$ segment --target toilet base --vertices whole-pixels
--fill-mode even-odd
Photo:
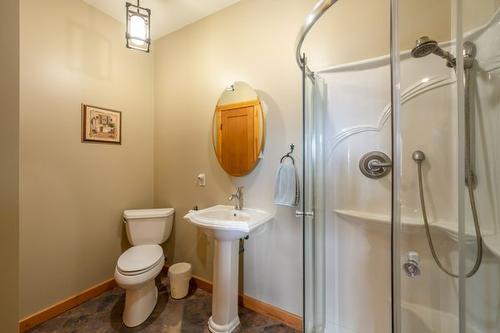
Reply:
[[[139,288],[135,289],[126,289],[125,306],[123,314],[123,323],[128,327],[135,327],[143,323],[152,313],[157,303],[158,297],[158,290],[155,284],[155,280],[153,279]]]

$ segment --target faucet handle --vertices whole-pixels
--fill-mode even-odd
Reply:
[[[229,201],[236,199],[240,200],[242,195],[243,189],[245,187],[241,186],[238,186],[235,193],[230,195],[228,198]]]

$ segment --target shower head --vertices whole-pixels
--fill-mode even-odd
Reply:
[[[439,56],[443,58],[447,61],[447,66],[451,68],[455,68],[456,64],[456,60],[454,56],[448,52],[444,50],[438,45],[437,41],[431,39],[427,36],[423,36],[416,41],[416,45],[411,51],[411,56],[415,58],[419,58],[424,57],[430,54],[434,54]]]
[[[432,53],[438,48],[439,48],[438,44],[436,41],[432,40],[427,36],[423,36],[416,41],[416,45],[411,51],[411,56],[415,58],[419,58],[424,57]]]

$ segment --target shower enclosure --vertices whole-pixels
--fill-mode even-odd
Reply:
[[[304,332],[353,333],[489,333],[500,332],[500,13],[498,0],[374,0],[386,11],[366,20],[365,50],[357,50],[343,42],[334,29],[327,29],[337,54],[349,54],[354,59],[328,68],[315,68],[314,58],[303,44],[315,24],[333,22],[340,17],[354,17],[362,10],[364,2],[343,0],[321,0],[312,10],[299,34],[296,55],[303,78],[304,158],[302,207],[297,213],[304,222]],[[374,40],[370,33],[374,24],[386,25],[388,33],[384,40]]]

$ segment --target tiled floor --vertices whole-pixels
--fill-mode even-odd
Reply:
[[[153,313],[145,323],[135,328],[127,328],[122,323],[121,316],[124,305],[124,291],[119,288],[114,289],[32,329],[28,333],[58,333],[89,332],[96,333],[119,332],[141,332],[170,333],[185,332],[189,333],[208,332],[207,321],[211,312],[211,294],[199,289],[191,291],[189,296],[182,300],[175,300],[169,297],[168,288],[168,281],[164,278],[159,286],[159,298],[158,303]],[[240,333],[255,333],[259,332],[276,333],[295,333],[298,332],[274,320],[251,311],[240,307],[239,312],[241,324],[235,332]]]

